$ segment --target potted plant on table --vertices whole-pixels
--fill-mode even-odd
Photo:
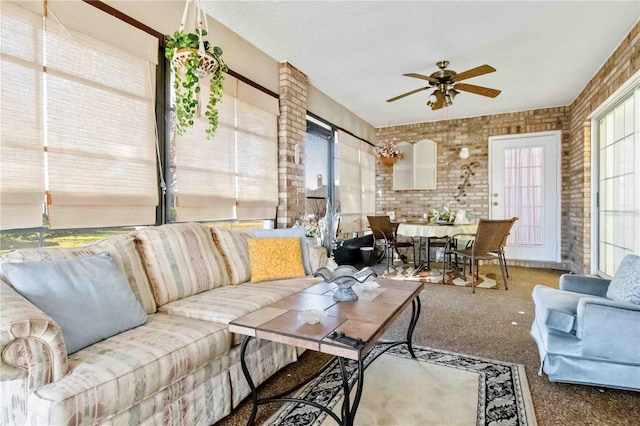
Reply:
[[[377,156],[385,166],[391,166],[395,163],[397,159],[402,159],[404,155],[397,147],[395,139],[390,141],[386,140],[377,145],[375,151]]]
[[[228,70],[222,59],[222,48],[214,46],[208,41],[201,39],[207,34],[206,30],[199,28],[193,33],[188,33],[181,30],[171,35],[167,35],[165,55],[171,62],[171,67],[174,73],[174,81],[173,86],[175,94],[176,134],[183,135],[186,129],[194,124],[194,116],[198,113],[200,86],[200,79],[210,77],[209,87],[210,91],[205,114],[208,119],[207,137],[210,138],[214,135],[218,125],[218,112],[216,106],[221,100],[223,93],[224,72]]]

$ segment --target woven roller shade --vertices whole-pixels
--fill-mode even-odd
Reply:
[[[338,131],[339,185],[339,197],[341,220],[341,227],[343,232],[356,232],[362,230],[362,194],[360,164],[360,141],[354,137],[342,131]]]
[[[42,66],[42,28],[41,17],[10,3],[3,2],[0,29],[0,77],[2,81],[0,95],[0,156],[2,163],[0,170],[0,228],[4,230],[37,227],[42,226],[45,184],[44,169],[44,154],[42,108],[42,89],[43,85]]]
[[[177,182],[176,209],[177,221],[227,220],[234,218],[236,198],[235,153],[235,112],[236,78],[226,75],[224,82],[224,91],[222,102],[218,104],[218,127],[213,139],[207,139],[206,132],[208,125],[207,117],[203,114],[195,118],[193,127],[187,129],[184,135],[176,136],[176,176]],[[206,108],[205,103],[209,96],[209,79],[201,81],[200,98],[203,102],[202,111]]]
[[[50,226],[54,228],[68,228],[154,224],[158,196],[157,171],[155,140],[155,65],[147,60],[49,20],[45,35],[46,47],[46,103],[47,151],[49,190],[48,207]],[[149,50],[157,45],[157,39],[148,36]]]
[[[244,83],[239,82],[236,114],[237,118],[237,160],[238,182],[238,201],[236,211],[237,219],[268,219],[275,218],[278,201],[278,163],[277,118],[279,109],[278,100]]]
[[[375,148],[366,142],[360,141],[360,160],[361,180],[362,190],[361,194],[362,216],[362,223],[366,228],[367,222],[367,216],[371,215],[371,216],[375,215],[376,187],[375,176],[376,178],[376,165]]]

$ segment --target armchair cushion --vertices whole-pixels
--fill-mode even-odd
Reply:
[[[640,304],[640,256],[628,254],[623,259],[608,288],[606,295],[607,298],[620,302],[628,302],[636,304]]]
[[[145,323],[147,316],[132,292],[128,282],[113,261],[108,253],[104,252],[90,257],[52,261],[9,263],[2,266],[8,280],[16,290],[60,325],[68,353],[73,353],[89,345]]]

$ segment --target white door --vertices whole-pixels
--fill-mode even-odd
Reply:
[[[560,262],[560,153],[561,131],[535,133],[489,137],[490,213],[492,219],[510,218],[515,216],[519,218],[512,230],[507,243],[506,252],[507,259]]]

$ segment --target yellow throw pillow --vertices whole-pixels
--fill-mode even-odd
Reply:
[[[296,237],[292,238],[252,238],[248,239],[249,252],[251,271],[251,282],[258,282],[281,279],[300,277],[305,277],[305,271],[303,266],[300,245],[300,238]]]

